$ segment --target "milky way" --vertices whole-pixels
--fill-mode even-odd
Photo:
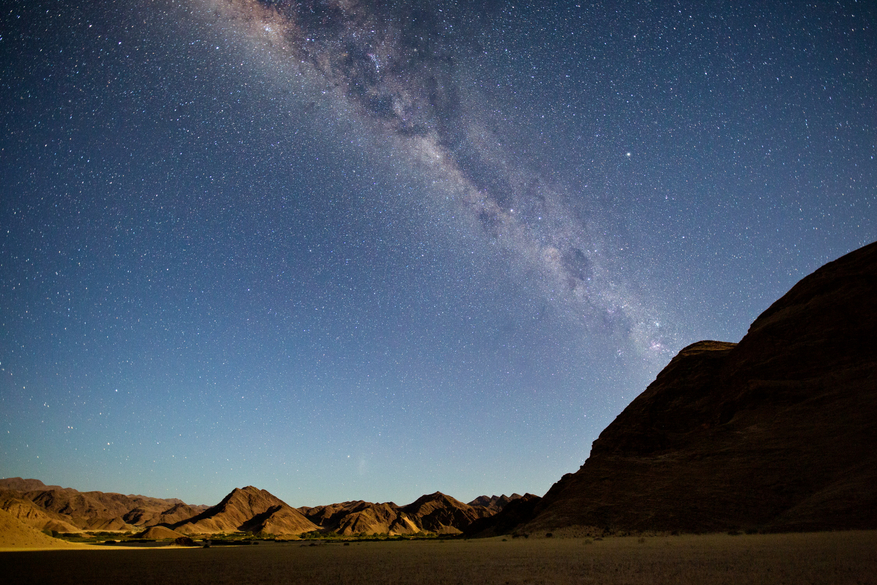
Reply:
[[[35,0],[10,4],[0,36],[4,97],[0,118],[0,462],[6,474],[87,489],[179,497],[190,503],[216,503],[235,486],[255,485],[299,506],[360,499],[406,503],[437,489],[465,500],[486,493],[544,493],[559,477],[581,465],[593,440],[683,346],[701,339],[738,341],[761,312],[815,268],[875,239],[874,8],[863,2],[722,6],[649,2],[513,3],[197,0],[106,2]]]
[[[516,272],[538,285],[545,297],[586,330],[603,332],[633,346],[641,355],[665,359],[664,335],[656,309],[618,275],[616,259],[607,251],[613,244],[598,215],[584,216],[569,203],[570,193],[506,149],[482,121],[480,101],[464,100],[458,79],[458,53],[474,44],[466,25],[489,18],[489,9],[467,9],[454,2],[389,4],[359,2],[215,1],[211,5],[235,26],[246,30],[254,42],[275,52],[298,72],[327,82],[336,98],[344,101],[384,136],[393,140],[401,154],[417,160],[442,179],[442,196],[452,198],[463,212],[461,220],[474,225],[507,255]]]

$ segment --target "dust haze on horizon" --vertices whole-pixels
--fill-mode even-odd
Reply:
[[[68,2],[15,5],[6,15],[0,51],[10,73],[5,85],[0,257],[0,405],[0,471],[79,489],[139,493],[213,505],[233,488],[255,484],[297,507],[359,499],[404,504],[438,490],[465,502],[483,494],[538,493],[582,464],[595,437],[683,346],[703,338],[738,341],[752,320],[804,276],[828,261],[877,238],[873,64],[875,11],[847,1],[831,7],[758,9],[617,3],[468,6],[455,2],[171,0],[82,7]]]

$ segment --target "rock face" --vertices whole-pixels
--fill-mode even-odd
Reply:
[[[194,517],[171,525],[173,529],[182,534],[204,534],[245,532],[281,535],[295,535],[319,529],[298,511],[265,490],[260,490],[252,486],[242,488],[236,488],[219,503]]]
[[[536,531],[576,525],[615,530],[719,531],[745,529],[780,531],[877,528],[877,296],[877,242],[849,254],[806,277],[756,319],[739,344],[706,341],[687,346],[594,442],[591,455],[579,471],[565,476],[550,489],[522,530]]]

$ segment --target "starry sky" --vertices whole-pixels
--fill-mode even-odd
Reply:
[[[0,477],[23,476],[75,488],[180,498],[191,504],[214,504],[235,487],[256,485],[299,507],[358,499],[405,504],[437,489],[466,502],[482,494],[543,493],[585,461],[592,441],[682,347],[704,338],[739,342],[752,320],[800,279],[830,260],[877,239],[877,6],[866,2],[484,2],[353,2],[329,0],[146,0],[86,2],[32,0],[5,2],[0,20]]]

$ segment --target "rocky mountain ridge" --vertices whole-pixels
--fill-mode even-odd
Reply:
[[[295,535],[319,529],[298,511],[268,492],[251,486],[242,488],[236,488],[218,504],[190,518],[172,524],[168,527],[182,534],[204,534],[246,532],[257,534],[286,535]]]
[[[0,507],[35,528],[59,532],[94,531],[132,531],[137,526],[154,525],[172,518],[196,514],[207,508],[206,506],[189,506],[178,499],[168,499],[95,491],[81,492],[72,488],[63,488],[59,486],[47,486],[37,479],[8,478],[0,480]]]
[[[236,488],[215,506],[191,506],[177,499],[166,499],[98,492],[80,492],[74,489],[48,486],[35,479],[8,478],[0,481],[0,508],[29,526],[41,530],[59,532],[98,531],[139,531],[141,535],[174,533],[180,535],[231,533],[239,532],[270,535],[295,535],[316,531],[346,536],[382,534],[394,535],[423,533],[458,534],[475,520],[488,517],[518,496],[482,496],[469,505],[439,492],[423,496],[405,507],[389,502],[380,504],[358,501],[296,509],[266,491],[251,486]]]

